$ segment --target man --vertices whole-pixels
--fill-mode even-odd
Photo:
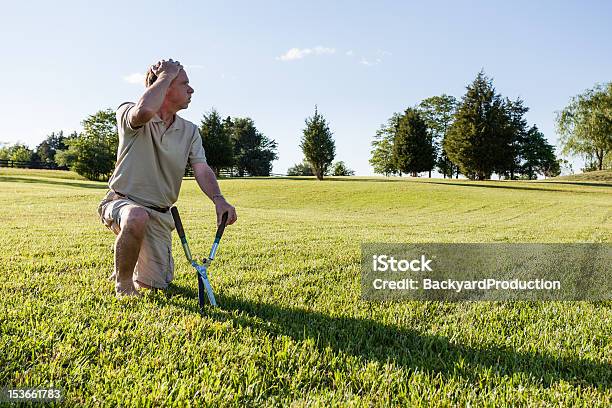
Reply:
[[[237,220],[235,208],[227,202],[221,193],[214,173],[207,164],[198,128],[192,123],[176,115],[177,111],[188,108],[194,90],[190,87],[187,75],[180,63],[170,59],[159,61],[148,70],[145,82],[146,90],[137,103],[124,103],[117,108],[119,143],[117,161],[115,170],[109,181],[110,190],[100,204],[98,210],[102,222],[117,235],[115,243],[115,264],[113,276],[117,296],[139,296],[138,288],[165,288],[173,278],[174,267],[171,249],[171,234],[174,224],[169,208],[177,201],[182,180],[187,162],[192,168],[201,190],[215,203],[218,225],[224,212],[228,212],[228,226]]]

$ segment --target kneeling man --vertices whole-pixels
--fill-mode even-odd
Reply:
[[[190,87],[187,75],[180,63],[171,59],[160,61],[149,68],[145,80],[146,90],[137,103],[123,103],[117,110],[119,141],[116,167],[109,181],[109,191],[98,207],[98,212],[103,223],[117,235],[115,243],[115,264],[113,276],[117,296],[139,295],[138,288],[165,288],[173,278],[174,267],[171,249],[171,232],[174,228],[173,219],[169,209],[177,200],[186,165],[190,164],[200,188],[215,204],[218,225],[224,212],[228,212],[228,224],[233,224],[237,218],[235,208],[226,201],[221,192],[213,171],[207,164],[201,138],[196,125],[176,115],[179,110],[188,108],[194,90]]]

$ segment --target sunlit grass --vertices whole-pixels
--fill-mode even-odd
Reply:
[[[112,272],[112,234],[97,220],[96,207],[105,191],[104,183],[59,178],[64,172],[0,171],[0,275],[2,279],[0,307],[0,386],[58,386],[66,389],[66,402],[71,405],[201,405],[351,405],[563,405],[610,406],[612,395],[612,303],[569,302],[459,303],[417,302],[383,304],[360,301],[359,270],[360,243],[368,242],[611,242],[612,186],[526,182],[471,182],[460,180],[349,178],[318,181],[311,179],[275,179],[221,180],[224,195],[238,208],[239,222],[228,228],[209,274],[221,307],[198,315],[195,277],[174,237],[176,280],[167,293],[147,293],[143,300],[117,301],[106,277]],[[213,208],[192,180],[185,180],[178,204],[194,255],[207,256],[215,231]]]

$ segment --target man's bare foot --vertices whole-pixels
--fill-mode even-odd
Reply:
[[[116,296],[119,298],[124,297],[132,297],[130,296],[138,297],[142,296],[135,287],[132,281],[127,282],[116,282],[115,285]]]
[[[157,289],[153,287],[146,284],[142,283],[138,281],[134,281],[134,285],[137,290],[141,289],[145,289],[154,290]]]

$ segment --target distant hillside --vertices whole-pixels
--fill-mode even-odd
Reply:
[[[612,182],[612,170],[601,170],[599,171],[592,171],[579,174],[557,177],[548,180],[561,181],[582,181],[605,182]]]

